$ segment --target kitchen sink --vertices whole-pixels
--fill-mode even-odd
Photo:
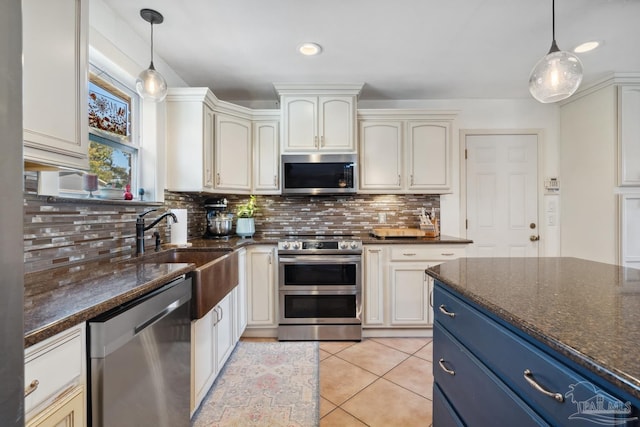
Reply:
[[[175,249],[158,252],[147,253],[135,259],[137,263],[190,263],[196,266],[192,274],[192,317],[198,319],[202,317],[220,302],[238,283],[238,258],[237,253],[230,249],[197,250],[189,249]]]

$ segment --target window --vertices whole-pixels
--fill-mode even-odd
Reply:
[[[90,196],[108,199],[123,199],[124,190],[129,186],[130,193],[137,195],[139,151],[138,134],[138,124],[139,98],[136,92],[92,65],[90,73],[87,104],[89,127],[89,173],[78,171],[64,171],[60,173],[60,189],[62,195],[70,197],[83,197]]]
[[[89,154],[90,173],[97,175],[99,188],[109,187],[123,189],[128,185],[133,193],[137,187],[137,175],[138,147],[135,129],[135,116],[133,112],[137,111],[138,95],[132,90],[123,86],[111,78],[102,78],[104,74],[93,68],[90,76],[88,106],[89,126],[90,132],[89,137],[90,141]]]

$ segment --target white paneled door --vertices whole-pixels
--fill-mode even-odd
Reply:
[[[466,189],[467,237],[475,242],[467,248],[467,256],[476,257],[521,257],[538,256],[539,225],[538,220],[537,175],[538,134],[517,134],[465,134],[466,156]]]

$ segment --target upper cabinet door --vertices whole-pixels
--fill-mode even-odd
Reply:
[[[52,165],[88,169],[87,56],[88,1],[84,0],[23,0],[23,94],[24,156],[25,160]]]
[[[319,149],[329,151],[344,151],[355,152],[355,103],[354,97],[348,96],[337,97],[336,95],[330,97],[319,97],[319,115],[318,119],[319,127]]]
[[[282,96],[283,116],[282,153],[305,153],[322,151],[329,152],[355,152],[355,123],[356,111],[355,96],[330,96]]]
[[[253,176],[253,192],[257,194],[279,194],[279,159],[278,121],[253,122],[253,161],[254,165]]]
[[[317,131],[318,127],[318,100],[316,96],[307,97],[298,96],[294,97],[283,97],[283,152],[304,152],[315,151],[318,149],[319,139]]]
[[[367,192],[373,192],[385,190],[393,190],[397,191],[402,189],[402,171],[401,167],[402,151],[402,121],[370,121],[362,120],[360,124],[360,141],[359,150],[360,172],[360,190]]]
[[[247,119],[216,113],[215,142],[215,159],[216,169],[215,184],[216,190],[226,190],[233,191],[238,190],[251,191],[251,134],[251,121]]]
[[[450,124],[445,122],[440,123],[436,122],[408,121],[407,126],[407,156],[406,160],[408,167],[408,190],[421,190],[450,191]]]
[[[640,86],[620,86],[618,94],[618,106],[619,110],[618,115],[619,162],[618,175],[618,183],[622,186],[640,186]]]

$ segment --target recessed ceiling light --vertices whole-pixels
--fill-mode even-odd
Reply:
[[[311,42],[306,42],[298,46],[298,51],[302,54],[308,56],[312,56],[320,54],[322,52],[322,48],[319,44]]]
[[[595,49],[600,46],[601,43],[598,41],[589,41],[576,46],[573,50],[573,52],[578,53],[583,53],[591,51]]]

